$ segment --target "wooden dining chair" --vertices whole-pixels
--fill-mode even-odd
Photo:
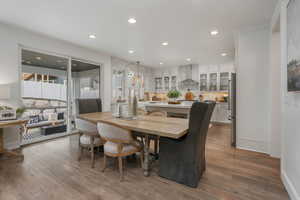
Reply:
[[[140,151],[140,155],[141,167],[143,167],[143,160],[144,154],[143,149],[143,145],[142,143],[138,141],[133,139],[131,132],[122,128],[103,123],[99,123],[97,124],[98,132],[100,135],[106,142],[104,145],[104,164],[102,172],[103,171],[104,172],[106,165],[107,156],[111,157],[118,158],[120,177],[120,181],[124,180],[123,179],[123,163],[122,158],[132,155]]]
[[[158,151],[159,141],[160,137],[158,136],[150,136],[148,142],[148,146],[149,146],[151,141],[154,141],[154,154],[157,155],[158,155],[159,151],[158,153],[159,149]],[[167,112],[163,111],[151,111],[153,112],[148,112],[147,115],[152,116],[167,117]]]
[[[142,115],[147,115],[147,111],[141,108],[139,108],[137,109],[138,115],[144,116]]]
[[[94,166],[94,151],[95,147],[99,147],[102,146],[105,141],[102,139],[100,137],[97,130],[97,125],[93,123],[86,121],[76,117],[75,120],[75,125],[77,130],[79,130],[79,141],[78,139],[80,152],[78,158],[79,162],[80,161],[84,150],[86,150],[90,151],[91,155],[92,163],[92,169]],[[101,99],[97,98],[95,99],[76,99],[75,104],[76,102],[76,115],[83,114],[97,112],[102,112],[102,103]]]
[[[80,161],[82,157],[84,149],[85,150],[90,151],[91,157],[92,162],[91,167],[94,168],[95,160],[95,154],[94,149],[103,145],[104,144],[104,140],[102,139],[101,138],[98,133],[96,124],[94,124],[90,122],[76,118],[75,121],[76,127],[79,131],[79,141],[78,139],[79,144],[79,148],[80,152],[79,151],[78,161]]]

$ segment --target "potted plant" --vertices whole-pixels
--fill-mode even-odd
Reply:
[[[26,110],[26,108],[22,107],[19,108],[18,107],[16,111],[17,117],[18,118],[22,117],[23,114]]]
[[[169,91],[167,95],[169,99],[169,102],[167,103],[172,104],[180,104],[179,100],[178,102],[177,99],[177,98],[181,96],[181,93],[177,90],[176,89],[174,90]]]

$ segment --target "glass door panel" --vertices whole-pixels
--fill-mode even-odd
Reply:
[[[50,54],[35,51],[23,48],[21,51],[21,65],[22,79],[21,81],[22,101],[26,110],[22,117],[30,119],[26,126],[26,130],[23,136],[23,144],[28,144],[45,140],[50,138],[59,137],[67,133],[67,116],[68,111],[67,92],[67,80],[68,58]]]

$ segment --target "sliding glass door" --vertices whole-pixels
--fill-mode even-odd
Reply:
[[[72,118],[75,118],[76,114],[79,112],[76,108],[76,99],[98,98],[100,98],[100,65],[87,61],[80,60],[76,59],[72,59],[71,63],[72,67],[71,66],[72,84],[72,92],[71,96],[72,96],[71,102],[72,112]]]
[[[28,144],[62,136],[71,134],[75,128],[74,120],[78,112],[75,103],[77,98],[100,98],[100,65],[89,62],[49,53],[34,50],[26,48],[21,48],[21,81],[22,101],[26,110],[22,116],[29,119],[23,139],[23,144]]]
[[[68,58],[51,54],[43,53],[26,49],[21,49],[21,70],[22,76],[21,81],[22,101],[26,110],[22,117],[29,118],[29,122],[26,125],[25,133],[23,135],[23,143],[27,144],[44,140],[67,134],[67,129],[68,123],[67,119],[68,107],[67,93],[68,83]]]

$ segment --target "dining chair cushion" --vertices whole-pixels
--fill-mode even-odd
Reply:
[[[80,138],[80,144],[85,145],[89,145],[91,144],[91,140],[89,135],[82,135]],[[94,143],[95,145],[100,143],[101,141],[100,137],[95,137],[94,139]]]
[[[76,128],[80,131],[84,133],[85,132],[96,133],[97,131],[97,125],[92,123],[88,121],[77,118],[75,120]]]
[[[123,129],[118,127],[103,123],[98,123],[97,125],[98,131],[101,137],[109,139],[113,139],[120,140],[129,141],[133,139],[128,131],[128,130]]]
[[[107,141],[104,145],[104,152],[111,153],[111,154],[126,153],[138,151],[142,146],[142,144],[136,141],[136,145],[140,147],[138,148],[135,146],[131,144],[123,144],[123,147],[121,152],[118,152],[118,144],[113,142]]]

